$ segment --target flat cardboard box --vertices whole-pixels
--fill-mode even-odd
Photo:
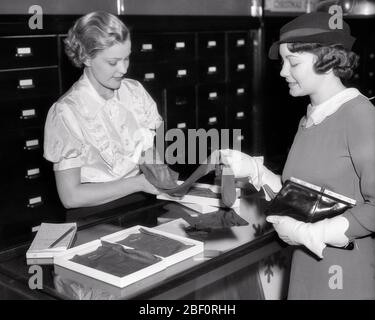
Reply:
[[[103,290],[117,297],[123,297],[127,294],[126,289],[132,286],[142,285],[143,286],[152,286],[153,281],[151,276],[155,276],[159,279],[165,277],[164,270],[170,266],[203,252],[204,248],[203,242],[198,241],[184,237],[179,236],[166,232],[137,225],[137,226],[114,233],[101,238],[70,249],[54,258],[54,269],[56,274],[66,279],[74,280],[86,286]],[[152,265],[132,273],[123,277],[118,277],[102,271],[91,268],[69,260],[76,254],[85,254],[96,250],[101,244],[101,240],[109,242],[115,242],[120,241],[129,235],[139,232],[139,227],[154,233],[162,235],[167,237],[193,246],[182,251],[165,258],[159,257],[163,260]]]

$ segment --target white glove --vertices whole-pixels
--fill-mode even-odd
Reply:
[[[271,188],[273,192],[278,193],[282,186],[281,181],[281,177],[273,173],[263,165],[264,159],[263,157],[252,157],[246,154],[236,150],[229,149],[220,150],[221,161],[226,165],[230,166],[236,178],[249,177],[249,182],[259,191],[261,187],[266,184]],[[268,194],[265,189],[266,199],[269,200]]]
[[[349,243],[349,239],[346,237],[345,233],[349,226],[349,222],[346,218],[339,216],[329,219],[325,219],[321,221],[313,223],[306,223],[299,221],[287,216],[269,216],[265,219],[269,222],[272,223],[280,238],[285,242],[291,245],[303,245],[319,257],[323,259],[323,251],[327,244],[339,247],[344,247]]]

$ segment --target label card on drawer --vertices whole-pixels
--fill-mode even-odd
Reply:
[[[27,148],[35,147],[39,146],[39,141],[38,139],[34,139],[32,140],[27,140],[26,143],[25,142]]]
[[[237,112],[236,115],[237,118],[244,118],[244,113],[242,110],[241,112]]]
[[[238,136],[237,137],[237,141],[243,141],[244,140],[244,136],[242,135]]]
[[[207,46],[209,48],[217,47],[215,46],[217,45],[216,41],[212,40],[210,41],[208,41]]]
[[[237,70],[240,71],[245,69],[246,68],[245,64],[238,64],[237,66]]]
[[[243,39],[238,39],[236,43],[237,47],[241,47],[245,45],[245,40]]]
[[[21,79],[23,80],[19,80],[19,88],[25,88],[32,87],[34,86],[33,79]]]
[[[175,49],[181,49],[185,48],[185,42],[176,42],[175,45]]]
[[[43,203],[42,202],[42,197],[40,196],[32,198],[31,199],[30,197],[28,206],[33,206],[39,204]]]
[[[245,93],[245,89],[243,88],[238,88],[237,91],[237,95],[243,95]]]
[[[187,75],[187,70],[185,69],[181,69],[183,70],[178,70],[177,73],[178,78],[179,77],[183,77]]]
[[[208,69],[208,73],[210,74],[218,72],[217,71],[217,67],[215,66],[210,66]]]
[[[151,44],[142,44],[142,51],[149,51],[153,50],[153,45]]]
[[[209,99],[216,99],[218,95],[217,92],[210,92],[209,95]]]
[[[217,122],[217,118],[215,117],[210,117],[209,119],[209,123],[212,124]]]
[[[38,168],[35,168],[27,170],[27,175],[30,176],[34,176],[40,174],[40,169]]]
[[[144,79],[147,80],[151,80],[155,79],[155,74],[153,73],[147,73],[144,75]]]
[[[32,53],[31,48],[29,47],[21,47],[16,49],[17,53],[16,56],[24,56],[31,55]]]
[[[177,123],[177,128],[180,129],[186,128],[186,123],[179,123],[178,125]]]
[[[35,117],[36,115],[36,110],[34,109],[28,109],[26,110],[22,110],[22,114],[21,118],[26,118]]]

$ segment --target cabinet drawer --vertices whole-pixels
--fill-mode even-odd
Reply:
[[[128,73],[129,77],[139,81],[149,86],[161,86],[164,84],[166,70],[165,72],[165,66],[162,64],[134,64],[130,66]]]
[[[55,99],[49,98],[33,98],[31,99],[27,99],[17,100],[5,102],[0,103],[0,126],[4,129],[17,130],[30,127],[44,127],[45,120],[49,109],[53,104]]]
[[[245,80],[250,81],[249,76],[250,78],[251,70],[251,66],[248,58],[244,58],[238,57],[240,58],[231,58],[229,62],[229,71],[228,69],[229,75],[229,80],[232,81],[240,80],[247,81]]]
[[[132,37],[132,53],[130,59],[135,62],[146,62],[150,63],[154,61],[160,60],[163,56],[164,50],[163,46],[164,44],[164,38],[162,35],[148,34],[137,34]]]
[[[174,34],[168,34],[164,36],[164,48],[166,56],[168,60],[193,60],[195,57],[195,39],[194,34],[178,33]]]
[[[225,67],[224,58],[222,59],[201,60],[199,63],[199,81],[205,83],[219,82],[223,82],[225,79]]]
[[[195,88],[191,86],[185,87],[175,88],[167,90],[167,115],[172,117],[179,116],[184,117],[189,115],[195,117],[195,105],[196,107],[195,98]]]
[[[198,34],[198,55],[200,58],[203,57],[211,57],[224,56],[225,50],[225,38],[224,33],[202,33]]]
[[[48,68],[46,69],[40,69],[4,72],[0,72],[0,100],[18,98],[28,98],[44,96],[53,96],[57,97],[58,93],[58,72],[57,68]]]
[[[54,36],[48,36],[46,37],[0,37],[0,69],[35,67],[57,65],[57,38]]]
[[[177,63],[172,63],[168,65],[166,77],[166,82],[168,86],[172,86],[185,85],[194,84],[197,80],[197,73],[196,66],[194,62],[175,62]]]
[[[243,56],[250,55],[251,51],[250,40],[248,33],[244,32],[235,32],[233,33],[229,33],[228,36],[228,52],[230,56]]]
[[[199,105],[199,109],[204,109],[213,108],[224,107],[226,99],[225,94],[225,85],[223,84],[215,84],[213,85],[203,85],[199,86],[198,91]]]

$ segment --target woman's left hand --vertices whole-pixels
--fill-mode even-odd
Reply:
[[[323,249],[327,246],[324,242],[324,229],[320,227],[320,223],[305,223],[292,218],[287,216],[269,216],[265,219],[269,222],[272,223],[274,228],[282,240],[290,245],[303,245],[315,254],[321,258],[323,258]]]

